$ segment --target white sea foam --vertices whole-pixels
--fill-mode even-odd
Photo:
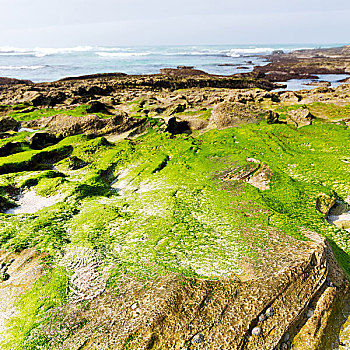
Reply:
[[[78,47],[66,48],[36,48],[33,50],[36,56],[39,57],[44,57],[49,55],[62,54],[76,53],[83,52],[88,52],[93,50],[93,47],[89,46],[76,46]]]
[[[66,54],[78,52],[85,52],[92,51],[94,48],[91,46],[76,46],[78,47],[64,48],[43,48],[39,47],[33,48],[27,48],[5,47],[0,47],[0,55],[34,55],[37,57],[44,57],[49,55],[62,54]]]
[[[25,66],[0,66],[0,70],[34,70],[46,68],[46,66],[41,65],[37,65],[27,66],[23,65]]]
[[[148,52],[97,52],[96,54],[101,57],[114,58],[112,57],[121,58],[135,57],[142,56],[147,56],[151,54]]]

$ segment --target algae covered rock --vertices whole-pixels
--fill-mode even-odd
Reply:
[[[316,200],[316,209],[320,212],[325,215],[325,218],[329,213],[329,212],[331,209],[336,203],[337,198],[334,194],[330,195],[322,193],[322,194],[319,195]]]
[[[222,102],[214,107],[211,116],[210,120],[210,124],[220,129],[242,125],[242,124],[255,123],[263,120],[267,120],[269,122],[278,122],[278,114],[270,111],[267,112],[253,105],[250,105],[237,102]]]

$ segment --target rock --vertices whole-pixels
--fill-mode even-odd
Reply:
[[[75,156],[70,156],[72,157],[69,157],[67,164],[69,168],[69,169],[74,170],[78,170],[83,168],[89,164],[87,163],[81,159]]]
[[[193,67],[180,66],[176,69],[170,68],[165,68],[160,70],[160,73],[163,75],[174,76],[198,76],[202,75],[205,76],[209,75],[209,74],[201,70],[193,69]]]
[[[16,206],[16,204],[5,197],[1,195],[0,196],[0,212],[5,212],[7,210]]]
[[[204,340],[204,335],[201,333],[197,333],[193,338],[193,342],[198,344],[203,342]]]
[[[55,144],[61,140],[61,138],[56,136],[56,135],[46,131],[39,131],[34,133],[30,136],[27,139],[32,149],[39,150],[50,146]]]
[[[294,125],[299,128],[300,127],[310,125],[312,124],[312,120],[313,116],[307,108],[303,108],[301,109],[293,110],[288,112],[287,117],[287,123],[293,124]]]
[[[4,157],[20,152],[22,148],[24,145],[24,143],[20,142],[9,142],[4,145],[5,146],[0,147],[0,157]]]
[[[288,92],[281,93],[280,97],[280,101],[283,102],[287,102],[298,103],[301,99],[301,97],[297,94],[293,92],[287,91]]]
[[[287,350],[288,349],[288,345],[284,342],[283,342],[280,347],[280,350]]]
[[[271,307],[270,307],[266,310],[265,315],[268,317],[272,317],[274,314],[274,309]]]
[[[314,310],[310,308],[306,311],[306,316],[307,318],[311,318],[314,314]]]
[[[19,127],[20,123],[16,120],[10,117],[6,116],[2,117],[0,117],[0,132],[13,131],[17,131]]]
[[[327,81],[322,81],[314,80],[314,81],[307,83],[306,83],[303,85],[310,86],[326,87],[330,87],[331,85],[331,83]]]
[[[167,108],[166,113],[167,115],[171,116],[171,115],[183,112],[189,107],[187,103],[179,103],[177,104],[171,105],[171,106]]]
[[[261,327],[256,327],[252,329],[252,335],[255,336],[260,336],[262,332],[262,331]]]
[[[87,113],[99,113],[110,114],[107,107],[104,103],[101,102],[96,100],[93,100],[88,103]]]
[[[272,176],[272,170],[266,165],[261,165],[259,169],[250,176],[247,180],[248,183],[262,191],[270,189],[269,183],[270,183]]]
[[[290,334],[288,333],[286,333],[283,338],[284,342],[288,342],[290,338]]]
[[[29,127],[45,127],[52,133],[59,137],[65,137],[80,134],[99,136],[110,134],[119,134],[140,126],[146,123],[145,119],[129,117],[125,112],[118,112],[120,113],[111,117],[112,118],[103,119],[95,115],[90,115],[78,117],[74,117],[65,115],[55,115],[51,117],[47,117],[37,120],[22,123],[22,126]]]
[[[5,271],[0,271],[0,282],[3,281],[7,281],[10,277],[10,275]]]
[[[262,322],[266,320],[267,318],[265,314],[261,314],[259,317],[259,321]]]
[[[0,117],[0,132],[15,131],[17,131],[20,125],[20,123],[14,119],[8,116],[2,116],[4,117]]]
[[[242,124],[253,123],[264,120],[269,120],[267,121],[272,122],[277,119],[278,119],[277,114],[269,111],[269,112],[264,111],[252,105],[249,105],[237,102],[229,103],[231,102],[222,102],[214,107],[211,116],[210,120],[210,124],[220,129],[237,126]]]
[[[279,122],[279,114],[277,112],[270,110],[269,109],[266,113],[266,119],[268,124],[275,124]]]
[[[334,195],[328,195],[323,193],[319,195],[316,200],[316,209],[321,213],[325,215],[325,217],[327,217],[331,208],[336,204],[337,197],[333,194]]]
[[[190,130],[189,127],[188,123],[185,121],[181,121],[174,117],[172,117],[165,120],[167,126],[165,131],[168,132],[170,132],[172,134],[178,134],[187,132]]]
[[[25,84],[33,84],[33,82],[29,80],[23,80],[12,78],[0,77],[0,85],[8,85]]]
[[[25,92],[24,92],[22,96],[18,99],[18,103],[22,103],[29,104],[35,107],[43,106],[48,107],[52,107],[63,102],[67,97],[65,93],[62,91],[54,91],[56,90],[45,92],[40,92],[36,90],[29,90]]]

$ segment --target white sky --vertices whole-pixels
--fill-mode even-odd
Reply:
[[[108,46],[125,45],[245,44],[284,43],[350,43],[350,0],[171,0],[1,0],[0,46],[38,47],[36,46],[65,47],[80,45],[104,45]]]

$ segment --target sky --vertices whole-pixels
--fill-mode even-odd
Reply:
[[[171,0],[7,0],[1,0],[0,46],[23,47],[66,47],[90,45],[106,46],[127,45],[174,45],[247,44],[309,43],[315,44],[350,43],[350,0]]]

